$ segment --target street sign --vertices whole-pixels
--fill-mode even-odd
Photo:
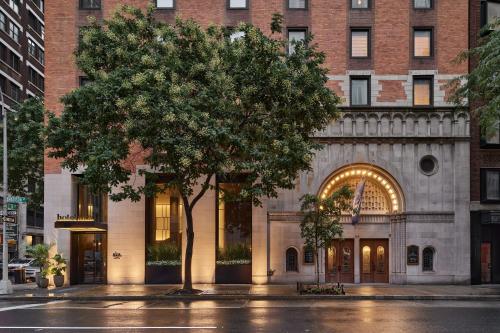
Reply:
[[[8,196],[7,198],[7,202],[10,203],[27,203],[28,201],[29,200],[25,197],[13,196]]]
[[[17,216],[17,211],[13,211],[9,210],[8,212],[7,210],[7,216]],[[3,211],[0,211],[0,217],[4,215]]]
[[[15,217],[11,216],[6,216],[8,217],[4,217],[2,218],[3,222],[10,223],[16,223],[16,221]]]
[[[18,207],[18,204],[16,203],[9,203],[8,202],[7,207],[8,210],[17,211]]]

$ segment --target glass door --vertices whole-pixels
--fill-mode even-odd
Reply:
[[[71,272],[71,278],[72,284],[101,284],[106,283],[106,234],[102,233],[72,233],[72,249]]]
[[[483,242],[481,245],[481,283],[491,283],[491,271],[492,267],[491,258],[491,243],[487,242]]]

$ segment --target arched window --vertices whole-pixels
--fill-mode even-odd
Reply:
[[[423,271],[433,271],[434,269],[434,256],[435,252],[433,248],[431,247],[427,247],[425,248],[424,248],[422,256],[423,260],[422,259],[423,265]]]
[[[296,249],[294,248],[288,248],[286,252],[286,271],[289,272],[294,272],[292,271],[298,272],[298,253]]]

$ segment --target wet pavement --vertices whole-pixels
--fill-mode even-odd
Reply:
[[[364,332],[390,333],[395,332],[500,332],[500,302],[412,301],[345,301],[341,300],[325,301],[241,301],[156,301],[134,302],[87,302],[57,301],[45,303],[21,302],[0,302],[0,332],[150,332],[236,332],[241,333],[252,332]]]

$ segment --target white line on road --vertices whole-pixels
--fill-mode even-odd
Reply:
[[[68,302],[66,301],[51,301],[53,302],[43,303],[31,304],[27,304],[16,306],[1,308],[0,307],[0,312],[3,312],[12,310],[25,309],[43,306],[51,304],[61,303],[64,302]]]
[[[161,326],[157,327],[147,326],[127,326],[105,327],[55,327],[29,326],[0,326],[0,330],[13,330],[17,329],[30,330],[83,330],[121,330],[125,329],[134,330],[147,330],[170,329],[217,329],[216,326]]]

